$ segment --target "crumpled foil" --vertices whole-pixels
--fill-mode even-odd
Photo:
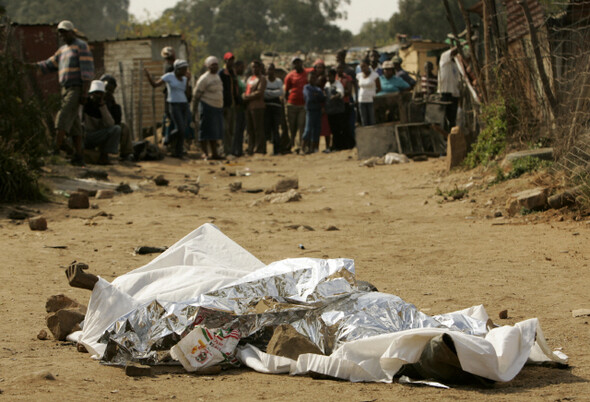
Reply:
[[[481,337],[487,333],[486,323],[458,313],[452,313],[431,317],[421,312],[412,304],[403,301],[400,297],[385,293],[360,291],[356,285],[353,261],[348,259],[334,259],[330,260],[304,259],[308,263],[303,266],[296,260],[285,260],[274,263],[243,278],[237,283],[200,296],[195,300],[179,303],[164,302],[155,300],[132,311],[115,322],[101,337],[100,342],[107,345],[103,358],[104,363],[123,365],[130,361],[138,361],[147,364],[173,364],[168,350],[197,325],[213,328],[238,329],[241,335],[241,343],[251,343],[264,350],[275,326],[282,324],[290,324],[299,332],[307,337],[327,355],[344,343],[383,334],[418,328],[446,328]]]

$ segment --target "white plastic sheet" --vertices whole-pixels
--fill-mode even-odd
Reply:
[[[270,285],[269,296],[287,296],[299,303],[314,303],[323,298],[337,296],[342,285],[349,286],[348,273],[354,275],[354,267],[351,260],[332,260],[294,259],[265,265],[210,224],[206,224],[195,230],[147,265],[119,277],[110,283],[100,279],[93,290],[82,332],[77,338],[98,359],[105,353],[105,342],[99,342],[105,331],[122,317],[155,300],[163,306],[185,305],[197,299],[202,300],[205,293],[239,298],[251,283],[264,292]],[[267,354],[252,345],[238,347],[237,357],[244,364],[260,372],[273,373],[307,374],[311,371],[351,381],[368,381],[391,382],[394,376],[404,364],[416,362],[428,341],[441,333],[448,333],[452,338],[463,370],[495,381],[509,381],[518,373],[527,361],[553,360],[565,363],[567,357],[556,355],[549,350],[536,319],[527,320],[512,326],[499,327],[488,332],[485,326],[487,315],[482,306],[430,318],[393,295],[375,293],[371,295],[340,299],[336,305],[361,307],[359,300],[368,302],[368,308],[359,311],[358,315],[371,324],[371,304],[374,300],[387,308],[399,308],[388,315],[395,318],[397,314],[420,320],[417,325],[404,325],[398,330],[374,336],[370,334],[351,337],[349,332],[329,356],[306,354],[299,356],[297,361]],[[336,310],[329,310],[329,304],[323,316],[326,320],[343,315]],[[294,287],[286,279],[295,277],[307,285]],[[305,329],[305,322],[292,324],[299,330]],[[314,292],[309,292],[308,284],[313,284]],[[274,288],[272,284],[288,286]]]

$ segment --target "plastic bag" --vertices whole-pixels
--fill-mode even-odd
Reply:
[[[208,329],[197,325],[195,328],[173,347],[171,349],[171,356],[180,362],[187,371],[192,372],[224,362],[233,365],[239,365],[234,353],[235,349],[240,339],[240,334],[238,330],[231,331],[222,329]]]

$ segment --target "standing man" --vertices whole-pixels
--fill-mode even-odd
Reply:
[[[339,145],[334,144],[334,149],[352,149],[355,145],[355,130],[356,122],[355,101],[354,97],[358,94],[358,84],[356,81],[355,69],[346,64],[347,49],[342,49],[337,52],[336,58],[337,64],[337,78],[343,85],[345,92],[344,100],[345,104],[345,117],[346,121],[344,131],[344,137]]]
[[[296,147],[296,152],[299,152],[301,139],[305,124],[305,102],[303,94],[303,88],[308,82],[307,73],[303,67],[302,59],[298,56],[294,56],[292,60],[293,70],[289,72],[285,78],[284,90],[287,101],[287,118],[290,134],[290,140],[289,147],[285,152],[290,152],[291,148]]]
[[[455,126],[460,94],[459,83],[459,72],[454,59],[458,52],[458,48],[454,47],[442,53],[439,62],[439,77],[438,81],[439,85],[439,91],[441,94],[441,101],[450,103],[446,105],[445,116],[446,120],[444,129],[448,132]]]
[[[225,67],[218,72],[223,85],[223,113],[224,123],[223,146],[224,153],[226,156],[230,154],[232,150],[234,132],[235,130],[236,102],[239,91],[236,75],[234,69],[234,56],[230,51],[224,54],[224,59]]]
[[[67,134],[72,136],[75,149],[75,154],[70,161],[74,165],[84,165],[82,146],[82,129],[78,111],[81,104],[85,103],[91,81],[94,75],[94,68],[93,57],[87,44],[76,36],[75,28],[72,22],[65,20],[58,23],[58,34],[65,44],[59,48],[55,54],[48,59],[36,64],[43,74],[57,71],[61,88],[61,107],[56,117],[56,151],[60,150]]]

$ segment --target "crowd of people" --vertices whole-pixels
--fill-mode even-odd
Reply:
[[[145,77],[153,87],[165,87],[165,114],[164,141],[173,157],[184,158],[186,142],[196,134],[204,158],[215,160],[257,154],[281,155],[294,152],[304,154],[319,152],[320,138],[324,137],[326,153],[355,147],[355,130],[358,115],[362,126],[376,124],[374,102],[377,97],[413,90],[418,82],[401,67],[402,60],[397,56],[385,60],[375,48],[368,52],[355,69],[346,63],[347,50],[338,50],[335,66],[328,66],[319,58],[307,69],[298,55],[292,58],[290,71],[285,75],[271,63],[265,66],[260,60],[253,60],[247,65],[228,51],[223,55],[223,66],[215,56],[205,58],[206,71],[193,82],[187,60],[177,59],[173,48],[165,47],[161,53],[164,63],[163,76],[154,77],[145,69]],[[109,164],[109,154],[119,154],[120,160],[133,160],[133,150],[129,128],[121,120],[121,108],[115,101],[116,79],[109,73],[94,81],[93,58],[86,42],[78,38],[73,23],[63,20],[58,26],[58,34],[65,43],[50,59],[34,64],[42,73],[57,71],[62,91],[62,105],[56,119],[57,138],[55,153],[65,148],[64,139],[69,134],[74,145],[72,164],[84,164],[83,149],[99,149],[98,164]],[[425,64],[425,75],[420,78],[420,91],[427,95],[439,91],[450,104],[450,112],[456,111],[458,85],[456,68],[452,62],[455,53],[449,49],[441,58],[439,75],[444,74],[440,87],[431,62]],[[83,105],[82,123],[78,116],[78,106]]]

